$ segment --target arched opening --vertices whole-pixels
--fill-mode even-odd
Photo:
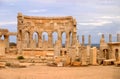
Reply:
[[[67,51],[64,51],[64,55],[67,55]]]
[[[42,35],[42,42],[48,41],[48,33],[47,32],[43,32]]]
[[[3,40],[5,40],[5,36],[3,34],[0,39]]]
[[[73,41],[72,36],[72,32],[69,33],[70,39],[69,41],[70,45],[71,47],[72,45],[72,39]]]
[[[60,50],[60,56],[62,56],[62,50]]]
[[[9,41],[10,48],[11,47],[16,46],[16,38],[17,40],[16,36],[9,36],[10,43]]]
[[[54,44],[55,46],[57,39],[58,41],[58,33],[57,32],[53,32],[52,35],[52,43],[54,48]]]
[[[119,58],[119,50],[117,49],[115,49],[115,57],[117,62],[119,60],[118,56]]]
[[[103,52],[104,58],[109,59],[109,54],[108,49],[104,49]]]
[[[37,46],[38,48],[38,43],[39,39],[38,38],[39,36],[37,32],[34,32],[33,35],[33,40],[36,48]]]
[[[26,32],[25,35],[26,47],[29,48],[30,44],[30,33],[28,32]]]
[[[65,48],[66,42],[66,33],[64,31],[62,34],[62,47]]]

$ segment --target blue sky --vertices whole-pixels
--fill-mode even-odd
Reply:
[[[80,35],[80,39],[81,37],[81,35],[85,35],[86,44],[88,39],[87,39],[89,34],[93,35],[92,36],[92,43],[98,43],[102,33],[105,34],[106,40],[107,42],[108,40],[108,35],[109,33],[112,34],[113,38],[113,42],[114,41],[117,39],[115,38],[117,33],[120,33],[120,0],[0,0],[0,28],[5,28],[9,29],[9,31],[13,32],[17,32],[17,13],[20,12],[21,12],[26,15],[37,16],[73,16],[77,21],[77,34]],[[16,39],[11,37],[10,40],[13,41]]]

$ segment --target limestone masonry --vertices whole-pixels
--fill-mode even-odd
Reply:
[[[117,34],[117,40],[116,42],[112,42],[112,36],[113,35],[109,34],[109,43],[105,42],[104,35],[103,33],[100,40],[100,46],[99,48],[91,46],[91,35],[88,36],[88,44],[86,47],[84,44],[84,35],[82,35],[82,43],[79,42],[79,36],[76,35],[77,32],[76,27],[77,23],[75,19],[71,16],[57,17],[46,17],[28,16],[21,14],[23,13],[18,13],[17,20],[17,33],[14,32],[10,32],[6,29],[0,29],[0,57],[3,57],[8,58],[12,56],[14,57],[17,56],[24,56],[24,57],[29,59],[32,57],[34,62],[37,62],[36,58],[43,60],[50,65],[54,63],[58,66],[66,66],[70,65],[74,66],[78,66],[83,65],[81,66],[92,65],[101,65],[99,64],[108,65],[114,64],[116,65],[120,65],[120,34]],[[16,45],[10,45],[9,40],[9,36],[10,36],[13,35],[17,37],[17,41]],[[64,32],[66,34],[66,38],[64,40],[64,45],[63,42],[63,36]],[[55,33],[56,34],[55,38],[58,38],[55,41],[53,37]],[[47,36],[47,40],[44,34],[45,32]]]

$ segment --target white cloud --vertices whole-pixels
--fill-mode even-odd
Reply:
[[[8,22],[10,21],[6,22],[8,21],[4,22],[0,22],[0,26],[12,24],[13,25],[18,23],[15,21]]]
[[[120,16],[103,16],[101,17],[98,18],[107,19],[120,19]]]
[[[98,35],[99,36],[100,36],[104,33],[99,32]]]
[[[43,12],[47,12],[47,9],[41,9],[37,10],[38,9],[34,10],[30,10],[27,12],[34,13],[38,13]]]
[[[102,26],[106,24],[112,23],[112,21],[101,21],[99,22],[88,22],[78,23],[79,25],[90,26]]]

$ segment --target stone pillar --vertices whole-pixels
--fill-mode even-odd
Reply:
[[[25,31],[23,31],[22,34],[23,35],[22,38],[22,49],[26,48],[27,44],[26,46],[26,39],[25,34],[26,36]]]
[[[60,44],[59,44],[61,48],[62,46],[62,33],[60,32],[58,32],[58,39]]]
[[[97,49],[98,48],[95,47],[91,48],[90,53],[90,64],[93,65],[97,65]]]
[[[84,48],[80,51],[82,51],[81,54],[82,54],[81,59],[81,63],[82,61],[81,65],[84,65],[82,66],[87,65],[88,65],[87,62],[87,52],[85,48]]]
[[[48,32],[48,47],[51,48],[52,48],[52,32]]]
[[[120,34],[117,34],[117,42],[120,42]]]
[[[84,40],[85,42],[84,38],[84,35],[82,35],[82,46],[84,46]]]
[[[88,45],[91,46],[91,35],[89,35],[88,38]]]
[[[109,34],[109,42],[112,42],[112,36],[113,35]]]
[[[87,57],[91,56],[90,55],[90,47],[91,49],[90,45],[87,45]]]
[[[30,48],[33,48],[34,47],[33,43],[34,43],[33,39],[33,35],[34,34],[30,33]]]
[[[5,40],[4,39],[6,50],[5,50],[8,54],[9,52],[9,36],[8,35],[4,36]]]
[[[69,32],[66,32],[66,47],[68,48],[70,45],[70,37]]]
[[[5,41],[4,40],[0,40],[0,54],[1,56],[5,55]]]
[[[102,34],[102,38],[104,38],[104,34]]]
[[[24,21],[23,23],[24,19],[24,15],[23,17],[22,13],[18,13],[17,19],[18,23],[17,26],[18,24],[17,31],[18,31],[17,36],[17,44],[18,54],[21,54],[22,52],[22,42],[23,44],[22,39],[23,39],[22,36],[22,32],[24,25]]]
[[[38,47],[41,48],[42,48],[42,32],[39,32],[38,41]]]
[[[72,42],[74,47],[75,44],[76,46],[76,40],[77,42],[76,36],[76,32],[73,32],[72,40],[73,38]]]
[[[17,38],[17,51],[18,49],[17,53],[20,54],[21,54],[22,48],[22,31],[19,31],[18,29]]]

